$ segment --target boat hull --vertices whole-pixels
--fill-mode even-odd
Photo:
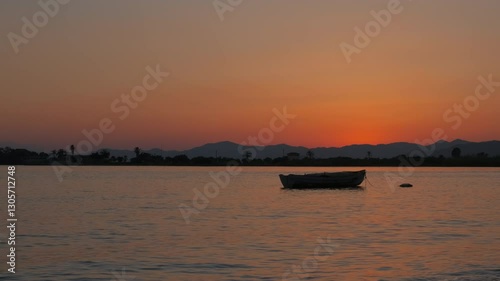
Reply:
[[[286,175],[280,174],[279,176],[284,188],[298,188],[296,189],[305,188],[346,188],[359,186],[364,180],[366,175],[366,170],[360,170],[362,171],[348,172],[322,173],[299,175],[292,174]]]

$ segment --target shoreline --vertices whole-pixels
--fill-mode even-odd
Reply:
[[[237,166],[250,167],[368,167],[366,168],[373,167],[375,168],[380,167],[411,167],[415,168],[424,167],[432,167],[467,168],[491,168],[500,167],[500,163],[492,165],[421,165],[417,166],[391,165],[301,165],[297,164],[297,165],[292,164],[286,165],[281,164],[279,165],[263,165],[241,164]],[[72,166],[70,167],[81,166],[83,167],[88,166],[103,166],[118,167],[122,166],[127,167],[146,167],[150,166],[155,167],[223,167],[227,166],[227,163],[223,164],[203,165],[178,165],[156,164],[77,164],[79,165],[71,164],[54,163],[46,164],[0,164],[3,166],[15,165],[18,166]]]

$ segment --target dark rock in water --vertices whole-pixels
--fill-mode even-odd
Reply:
[[[413,187],[413,185],[409,183],[404,183],[399,186],[401,187]]]

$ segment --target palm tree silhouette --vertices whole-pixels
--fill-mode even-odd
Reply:
[[[314,152],[313,152],[310,150],[308,150],[306,154],[307,154],[307,156],[309,159],[313,159],[314,157]]]
[[[135,147],[134,150],[135,155],[136,153],[136,157],[138,160],[141,150],[139,147]]]
[[[62,149],[59,149],[57,152],[57,158],[61,159],[66,157],[67,155],[67,154],[66,150]]]
[[[248,151],[246,151],[243,156],[244,156],[244,159],[248,162],[251,157],[253,156],[252,152]]]

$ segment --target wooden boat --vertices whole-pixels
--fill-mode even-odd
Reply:
[[[286,175],[280,174],[279,176],[284,188],[342,188],[355,187],[360,185],[364,180],[366,176],[366,170],[362,170],[358,171],[351,171],[326,173],[316,173],[300,175],[292,174]]]

